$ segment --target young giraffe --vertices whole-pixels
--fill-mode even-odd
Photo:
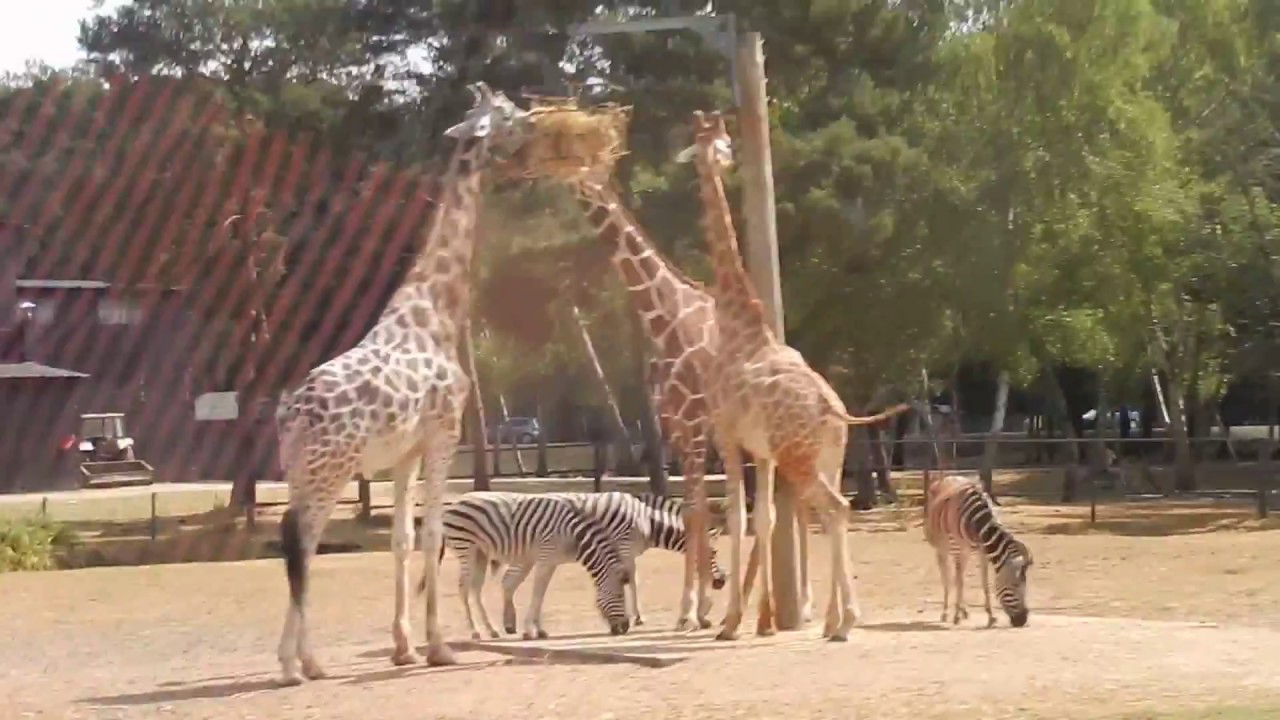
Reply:
[[[755,516],[756,541],[751,554],[758,557],[761,592],[757,633],[773,635],[771,540],[774,523],[773,494],[776,470],[794,487],[796,498],[818,513],[831,540],[833,583],[824,626],[824,637],[843,642],[859,616],[855,589],[849,566],[844,499],[837,491],[850,424],[872,424],[907,410],[906,404],[867,418],[850,416],[836,393],[819,374],[810,368],[798,352],[777,340],[764,317],[763,307],[743,266],[720,174],[732,161],[731,144],[720,115],[696,112],[693,121],[695,144],[681,153],[677,160],[696,163],[703,209],[702,223],[715,273],[714,296],[719,337],[708,386],[716,442],[725,463],[728,484],[732,566],[729,605],[719,640],[736,640],[742,616],[741,550],[745,520],[741,447],[754,455],[757,469]]]
[[[369,476],[388,468],[394,482],[393,546],[395,574],[394,663],[400,665],[422,661],[410,642],[408,556],[413,546],[412,501],[410,492],[425,464],[424,541],[428,662],[437,666],[455,662],[438,623],[437,555],[441,537],[442,498],[447,470],[459,440],[462,414],[471,383],[457,356],[458,334],[470,310],[470,271],[481,182],[492,147],[507,151],[519,144],[522,112],[504,96],[479,83],[471,86],[474,105],[463,121],[445,132],[457,142],[421,252],[372,329],[356,346],[310,371],[300,387],[282,397],[277,415],[281,458],[291,497],[280,527],[291,598],[278,651],[285,685],[325,676],[311,649],[305,612],[308,566],[341,491],[356,472]]]

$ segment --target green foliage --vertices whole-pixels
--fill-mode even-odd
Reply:
[[[42,514],[26,518],[0,519],[0,572],[53,570],[57,568],[59,555],[76,543],[75,533],[63,524],[54,521]]]

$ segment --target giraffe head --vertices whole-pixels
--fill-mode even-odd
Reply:
[[[476,82],[467,87],[471,93],[473,105],[461,122],[447,129],[444,135],[461,140],[476,138],[488,138],[492,148],[503,154],[513,153],[526,142],[532,132],[532,126],[528,118],[528,113],[517,106],[502,93],[493,91],[483,82]]]
[[[694,137],[694,144],[679,153],[676,158],[677,162],[684,163],[692,161],[704,162],[710,167],[718,172],[726,169],[734,163],[732,143],[725,126],[723,116],[717,111],[709,113],[694,111],[692,124]]]

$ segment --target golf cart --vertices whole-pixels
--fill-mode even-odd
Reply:
[[[125,426],[125,415],[120,413],[81,414],[81,426],[77,448],[81,456],[80,471],[83,486],[109,486],[147,484],[152,483],[153,469],[149,464],[136,458],[134,438],[128,435]]]

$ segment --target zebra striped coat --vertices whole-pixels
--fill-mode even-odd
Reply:
[[[460,561],[459,590],[473,638],[480,639],[480,632],[472,615],[471,600],[475,602],[490,637],[498,637],[480,599],[488,564],[495,570],[504,562],[520,568],[519,581],[536,569],[534,594],[525,623],[524,637],[528,639],[549,637],[541,625],[541,605],[555,568],[560,564],[575,559],[583,565],[595,582],[597,607],[615,636],[630,629],[624,588],[631,583],[629,571],[612,539],[600,525],[564,499],[544,495],[504,492],[469,492],[445,509],[443,515],[443,546],[453,550]],[[515,632],[514,616],[508,630]]]
[[[566,500],[581,512],[595,520],[613,540],[632,580],[628,586],[630,606],[634,625],[643,625],[643,618],[640,609],[635,564],[635,559],[649,548],[659,548],[676,552],[687,552],[688,535],[684,521],[682,502],[678,499],[646,493],[635,495],[617,491],[601,493],[581,492],[550,493],[549,496]],[[515,623],[514,594],[524,577],[513,577],[511,585],[504,577],[504,621],[507,632],[513,633]],[[718,563],[714,548],[709,548],[712,571],[712,588],[721,589],[727,576]],[[682,598],[682,606],[692,607],[693,598]],[[513,566],[507,573],[518,573],[519,569]]]
[[[976,480],[958,476],[948,476],[932,484],[928,492],[924,529],[925,539],[934,547],[944,588],[942,621],[946,623],[950,591],[953,583],[955,587],[955,610],[951,622],[958,623],[969,615],[964,600],[964,575],[968,552],[975,549],[987,562],[979,562],[989,627],[997,623],[992,608],[987,563],[995,569],[995,585],[998,599],[1013,627],[1025,626],[1029,616],[1025,595],[1028,569],[1033,565],[1033,559],[1027,546],[1018,540],[1001,524],[993,502]],[[950,560],[954,562],[954,578],[951,574]]]

